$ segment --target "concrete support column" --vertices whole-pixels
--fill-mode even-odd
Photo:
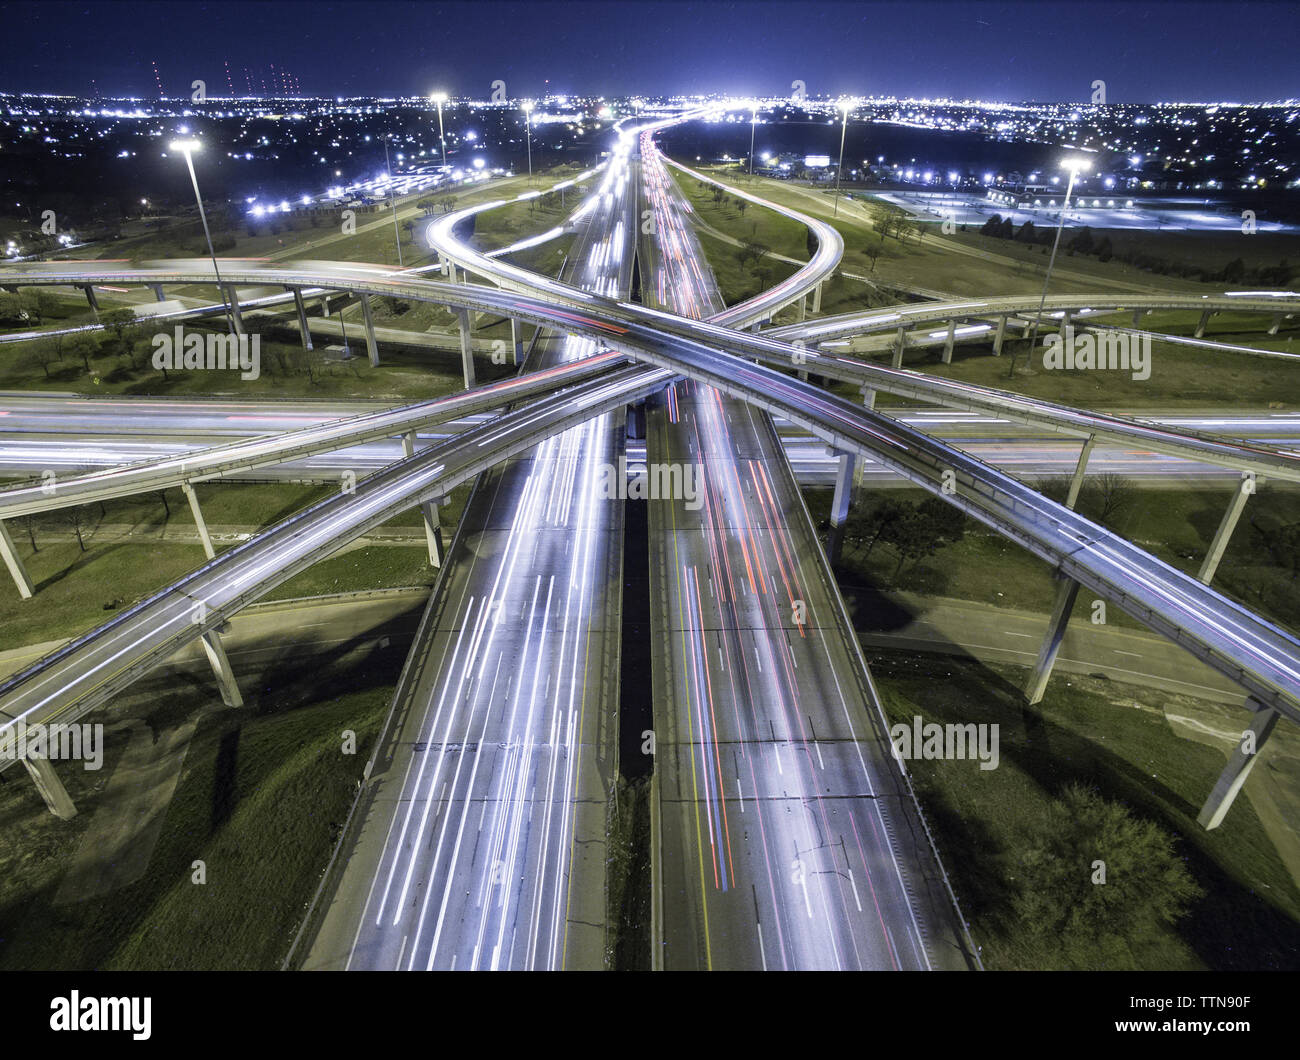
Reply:
[[[1067,330],[1070,326],[1072,322],[1072,310],[1068,309],[1063,311],[1059,331],[1063,339]]]
[[[360,298],[362,307],[369,359],[371,366],[376,368],[379,364],[379,358],[375,336],[374,327],[369,294],[361,294]]]
[[[894,368],[902,368],[903,352],[906,346],[906,332],[904,327],[900,326],[897,330],[892,359],[890,364]]]
[[[215,558],[215,553],[206,523],[203,516],[195,490],[190,483],[183,483],[182,488],[190,507],[199,533],[206,557],[210,559]]]
[[[994,356],[1000,356],[1005,335],[1007,319],[1007,315],[1001,315],[998,320],[998,324],[995,334],[993,346],[993,352]]]
[[[1267,334],[1272,335],[1276,335],[1278,331],[1283,318],[1283,314],[1278,313],[1273,316],[1271,324],[1268,330]]]
[[[1251,724],[1234,747],[1227,765],[1218,778],[1197,819],[1198,824],[1207,830],[1215,829],[1220,825],[1256,762],[1279,717],[1278,712],[1261,704],[1251,704],[1257,707]]]
[[[517,366],[520,362],[522,351],[522,347],[520,329],[520,321],[516,318],[510,318],[510,324],[512,359],[512,364]]]
[[[14,580],[22,599],[30,599],[34,592],[33,584],[20,559],[4,522],[0,520],[0,555]]]
[[[214,629],[202,633],[201,642],[213,670],[219,686],[223,702],[228,706],[234,708],[242,707],[244,703],[219,633]]]
[[[236,334],[241,335],[246,334],[239,302],[238,293],[234,287],[224,287],[224,295],[230,307],[231,315]]]
[[[797,319],[800,323],[806,320],[806,295],[801,295],[797,300],[798,314]]]
[[[156,301],[160,302],[165,301],[165,296],[162,284],[152,284],[150,286],[155,295]]]
[[[1139,327],[1143,316],[1144,316],[1146,311],[1141,309],[1137,309],[1133,310],[1132,325],[1135,328]]]
[[[1031,705],[1040,701],[1044,693],[1063,639],[1071,612],[1074,606],[1079,588],[1079,583],[1071,578],[1061,576],[1044,640],[1036,663],[1025,690],[1026,701]]]
[[[1194,338],[1203,338],[1205,329],[1209,321],[1214,314],[1212,310],[1206,309],[1201,315],[1194,332]]]
[[[1095,443],[1095,435],[1089,435],[1082,447],[1070,485],[1066,502],[1066,506],[1073,510],[1076,504],[1084,478],[1088,461]]]
[[[821,312],[823,283],[819,282],[813,289],[813,301],[812,312],[816,314]]]
[[[1256,485],[1262,480],[1248,474],[1243,476],[1223,516],[1197,577],[1205,584],[1210,584],[1225,551],[1247,499],[1254,492]]]
[[[833,564],[837,563],[841,554],[846,522],[852,494],[856,459],[854,454],[847,452],[840,452],[834,494],[832,502],[828,548],[828,559]]]
[[[865,409],[874,409],[876,397],[876,390],[867,386],[860,387],[860,393],[863,399]]]
[[[96,294],[92,286],[87,285],[82,288],[84,292],[90,307],[98,316],[99,308]]]
[[[476,378],[472,344],[473,339],[472,328],[472,322],[469,311],[463,308],[457,308],[455,312],[458,320],[464,382],[466,389],[472,388],[475,384]]]
[[[327,318],[330,316],[329,295],[322,295],[320,299],[320,303],[322,311],[322,316]]]
[[[1022,324],[1022,330],[1021,339],[1028,339],[1031,334],[1033,326],[1033,320],[1025,320]]]
[[[77,810],[65,787],[55,771],[52,763],[48,759],[23,757],[22,761],[52,815],[66,820],[76,816]]]
[[[296,310],[300,326],[302,343],[305,350],[310,352],[313,348],[305,306],[300,289],[294,287],[293,292]]]
[[[647,416],[644,400],[634,405],[628,405],[626,409],[626,436],[629,441],[644,441],[646,437]]]
[[[430,565],[435,568],[440,568],[443,562],[445,551],[441,535],[440,524],[437,504],[431,501],[420,504],[425,529]],[[409,458],[415,454],[416,436],[414,432],[408,432],[402,435],[404,455]]]
[[[956,320],[954,319],[949,321],[942,359],[942,363],[951,364],[955,340]]]

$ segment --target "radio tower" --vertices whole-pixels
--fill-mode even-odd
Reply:
[[[230,96],[233,99],[235,95],[235,91],[233,87],[233,82],[229,65],[228,60],[225,60],[224,63]]]
[[[160,100],[165,98],[162,84],[156,61],[151,61],[151,63],[158,89]]]

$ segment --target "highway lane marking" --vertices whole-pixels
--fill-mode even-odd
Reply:
[[[1131,652],[1120,649],[1112,649],[1115,653],[1134,657],[1138,658],[1142,657],[1140,653]]]
[[[863,911],[852,868],[850,866],[848,869],[849,878],[858,912]]]
[[[1003,634],[1028,639],[1033,639],[1033,635],[1004,630]]]

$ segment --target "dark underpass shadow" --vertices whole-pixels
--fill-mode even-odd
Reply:
[[[210,824],[214,833],[231,817],[238,799],[237,791],[238,781],[238,760],[241,729],[237,727],[222,734],[217,751],[213,776]]]
[[[887,595],[872,583],[856,580],[846,571],[836,568],[835,575],[856,630],[860,632],[893,632],[906,627],[919,616],[920,612],[908,607]]]

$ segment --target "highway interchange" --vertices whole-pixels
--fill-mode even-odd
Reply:
[[[880,391],[914,396],[1055,433],[1138,446],[1175,474],[1256,472],[1300,478],[1289,423],[1235,421],[1216,436],[1199,417],[1171,418],[1159,427],[969,388],[788,343],[894,330],[902,314],[921,324],[1036,309],[1014,299],[863,314],[761,333],[741,332],[804,296],[831,273],[840,257],[833,229],[787,210],[819,231],[818,252],[803,270],[750,303],[724,310],[651,131],[624,130],[594,192],[575,215],[579,233],[566,273],[554,281],[468,248],[455,233],[467,210],[432,225],[431,238],[446,262],[494,281],[496,288],[432,280],[370,265],[227,263],[230,282],[389,293],[517,317],[549,328],[517,378],[418,406],[319,423],[319,413],[286,408],[250,429],[222,406],[196,413],[229,442],[67,480],[56,502],[36,488],[0,492],[0,518],[337,453],[348,446],[378,444],[390,456],[392,435],[420,431],[427,445],[236,548],[0,684],[0,711],[11,720],[81,717],[182,646],[212,635],[242,606],[403,508],[435,502],[458,482],[479,481],[404,673],[382,769],[372,773],[350,858],[307,962],[309,967],[592,968],[604,965],[604,812],[616,764],[618,575],[623,563],[620,505],[596,502],[593,477],[624,450],[623,408],[647,399],[646,460],[703,466],[707,490],[702,510],[669,499],[651,505],[657,807],[654,966],[669,968],[922,968],[976,966],[904,775],[890,759],[879,704],[772,420],[941,495],[1234,678],[1262,704],[1300,718],[1300,647],[1292,636],[985,462],[1005,463],[1005,441],[957,449],[913,427],[941,422],[938,413],[888,417],[776,370],[800,365]],[[204,283],[207,263],[170,262],[153,268],[6,269],[8,282]],[[1295,299],[1223,298],[1211,306],[1293,312]],[[1129,297],[1061,302],[1060,309],[1133,308]],[[628,301],[639,232],[642,287],[645,305]],[[15,404],[9,415],[44,415]]]

